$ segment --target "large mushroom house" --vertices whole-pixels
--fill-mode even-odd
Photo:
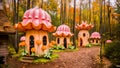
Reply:
[[[24,13],[23,20],[23,21],[15,25],[15,28],[19,31],[25,32],[25,41],[21,41],[24,43],[20,45],[24,45],[23,46],[25,45],[25,50],[27,50],[29,56],[30,55],[31,55],[33,51],[35,54],[35,56],[40,56],[44,54],[49,50],[49,45],[48,47],[49,43],[48,32],[52,32],[56,29],[55,26],[54,27],[51,23],[51,18],[49,14],[47,12],[40,8],[34,7],[36,8],[32,8],[28,10]]]
[[[83,22],[82,20],[82,23],[80,25],[76,25],[76,29],[79,30],[78,37],[78,46],[84,46],[82,47],[87,46],[88,43],[89,45],[89,39],[90,35],[89,30],[93,28],[93,25],[91,24],[87,24],[87,22]]]
[[[74,35],[70,32],[70,30],[69,26],[68,26],[64,24],[63,24],[58,27],[56,32],[52,34],[54,35],[53,36],[57,37],[56,38],[56,41],[57,45],[60,45],[65,47],[66,49],[71,42],[70,41],[70,37]]]
[[[90,37],[90,40],[92,44],[100,44],[100,37],[101,39],[100,33],[97,32],[93,32]]]

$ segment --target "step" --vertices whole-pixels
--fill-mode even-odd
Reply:
[[[32,60],[20,60],[21,62],[32,63],[34,61]]]
[[[34,57],[29,56],[25,56],[21,58],[24,60],[34,60]]]

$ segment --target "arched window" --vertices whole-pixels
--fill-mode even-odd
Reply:
[[[47,37],[45,36],[43,36],[43,45],[47,45]]]
[[[60,43],[60,39],[58,37],[57,41],[58,45]]]
[[[34,47],[34,36],[31,35],[30,38],[30,46],[31,48]]]
[[[31,50],[34,46],[34,36],[31,35],[29,38],[30,50],[30,54],[32,54]]]
[[[98,43],[98,40],[96,40],[96,43]]]
[[[85,35],[87,34],[83,33],[83,37],[87,36]]]

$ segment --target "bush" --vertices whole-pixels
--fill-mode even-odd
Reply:
[[[120,65],[120,42],[115,42],[107,44],[106,43],[105,52],[104,53],[107,58],[110,59],[111,62],[115,65]]]
[[[68,49],[72,49],[72,51],[75,47],[70,45],[69,44]]]
[[[60,50],[64,50],[65,48],[65,47],[61,45],[56,45],[58,46],[54,46],[53,49]]]

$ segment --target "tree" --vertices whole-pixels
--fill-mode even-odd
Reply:
[[[27,0],[27,9],[30,9],[30,0]]]
[[[73,44],[75,47],[76,49],[76,45],[75,38],[76,40],[75,28],[75,24],[76,20],[75,22],[76,12],[76,0],[74,0],[74,9],[73,22],[73,35],[74,33],[73,40]]]

